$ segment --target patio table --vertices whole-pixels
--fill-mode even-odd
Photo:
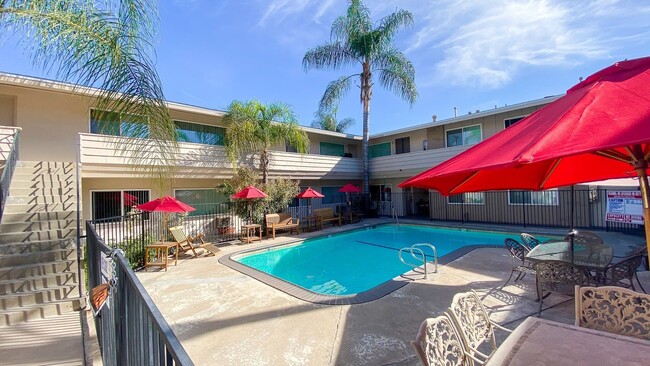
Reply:
[[[650,341],[584,328],[539,318],[529,317],[520,325],[509,336],[494,353],[487,365],[508,365],[512,366],[547,365],[613,365],[622,366],[647,364],[647,356],[650,352]]]
[[[532,249],[525,257],[532,262],[553,260],[567,262],[579,267],[583,267],[588,270],[603,270],[608,266],[613,257],[613,248],[604,244],[596,244],[588,245],[573,243],[573,249],[570,241],[560,241],[541,244]]]

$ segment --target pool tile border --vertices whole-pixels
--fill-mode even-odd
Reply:
[[[415,282],[410,276],[421,276],[423,273],[412,270],[402,275],[385,282],[369,290],[359,293],[351,295],[339,295],[339,296],[319,294],[305,289],[278,278],[245,265],[231,258],[250,252],[258,252],[265,249],[297,243],[306,239],[300,239],[281,244],[273,244],[239,251],[223,256],[218,259],[219,263],[255,279],[263,283],[298,299],[315,304],[330,305],[344,305],[361,304],[379,299],[410,283]],[[471,245],[456,250],[438,258],[438,265],[443,266],[463,256],[476,249],[483,248],[503,248],[502,246],[496,245]]]

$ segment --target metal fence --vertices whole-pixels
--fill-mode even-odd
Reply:
[[[86,224],[87,241],[88,288],[92,289],[103,283],[110,283],[110,293],[105,306],[100,309],[95,319],[96,328],[104,365],[193,365],[192,361],[142,285],[131,269],[127,260],[119,251],[115,252],[103,243],[90,222]]]
[[[607,204],[607,189],[572,188],[537,192],[525,191],[495,191],[463,194],[449,197],[443,196],[436,192],[412,193],[392,193],[389,201],[379,202],[381,215],[391,215],[391,208],[395,208],[398,216],[413,216],[435,220],[474,223],[480,223],[550,227],[595,229],[620,232],[635,235],[644,235],[644,226],[628,223],[609,222],[605,220]]]
[[[4,211],[5,203],[8,195],[9,189],[17,161],[18,161],[19,150],[20,130],[16,128],[13,138],[13,143],[9,152],[7,156],[5,164],[0,180],[0,218],[2,218]]]

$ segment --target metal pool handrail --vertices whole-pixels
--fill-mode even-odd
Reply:
[[[427,263],[430,262],[426,260],[426,256],[424,252],[420,247],[427,247],[431,248],[434,254],[434,269],[433,273],[438,273],[438,257],[436,247],[429,243],[417,243],[409,247],[405,247],[400,249],[398,253],[398,257],[403,264],[416,268],[420,266],[420,264],[416,264],[405,261],[403,257],[403,253],[408,251],[411,255],[411,257],[417,260],[421,260],[424,267],[424,275],[423,279],[428,279]]]

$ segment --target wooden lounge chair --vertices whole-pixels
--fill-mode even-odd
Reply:
[[[333,208],[321,208],[319,209],[315,209],[313,212],[316,221],[316,225],[322,230],[325,223],[330,223],[334,224],[338,223],[339,228],[342,223],[342,219],[340,213],[335,216]]]
[[[187,236],[185,230],[183,226],[177,226],[169,228],[169,229],[174,239],[178,244],[178,249],[180,253],[185,253],[190,251],[193,253],[193,257],[198,257],[197,249],[201,248],[205,251],[209,253],[208,256],[212,255],[216,255],[220,250],[217,246],[209,242],[205,242],[203,238],[205,234],[199,234],[195,237]]]
[[[280,213],[276,214],[268,214],[265,216],[266,222],[266,236],[268,237],[271,232],[274,240],[276,236],[276,230],[288,230],[290,234],[295,231],[297,235],[300,233],[299,224],[299,219],[296,219],[295,222],[289,213]]]

